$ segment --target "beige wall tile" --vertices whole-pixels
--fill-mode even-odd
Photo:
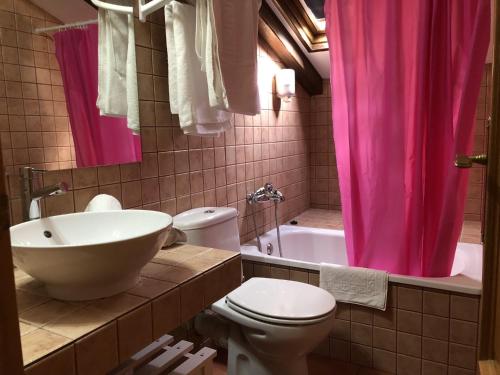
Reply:
[[[445,293],[427,291],[423,291],[423,313],[428,314],[436,315],[444,317],[448,317],[449,315],[450,298],[449,294]]]
[[[422,314],[398,309],[397,312],[397,327],[398,331],[420,335],[422,331]]]
[[[388,329],[378,327],[374,326],[373,329],[373,344],[374,348],[377,348],[389,351],[396,352],[396,331]]]
[[[373,309],[363,307],[363,306],[352,305],[350,311],[351,309],[351,320],[355,322],[367,324],[372,325],[373,323]]]
[[[449,348],[449,363],[450,365],[464,368],[472,370],[476,370],[477,355],[477,351],[475,347],[452,343],[450,343]]]
[[[108,372],[117,366],[119,362],[118,353],[117,328],[116,321],[103,327],[75,343],[76,361],[77,375],[101,375]]]
[[[422,358],[435,362],[448,363],[448,349],[449,345],[447,341],[436,340],[431,338],[423,337],[422,340]]]
[[[350,322],[344,320],[336,319],[331,334],[334,338],[343,340],[348,341],[350,341],[351,335],[351,331]]]
[[[419,358],[421,357],[422,349],[422,337],[417,335],[410,334],[402,332],[397,332],[397,352],[401,354]]]
[[[478,322],[479,306],[479,298],[457,295],[452,295],[451,300],[450,317],[457,319],[465,320],[474,322]]]
[[[385,371],[389,373],[395,373],[396,369],[396,353],[378,349],[373,348],[373,368],[378,370]]]
[[[204,277],[198,277],[180,286],[181,315],[182,322],[187,321],[193,317],[197,313],[203,309],[205,305],[204,300],[203,292],[204,288]]]
[[[372,340],[373,330],[373,326],[359,323],[351,322],[351,342],[361,344],[371,347],[373,345]]]
[[[425,314],[423,316],[423,334],[424,336],[438,339],[443,340],[449,340],[449,330],[450,322],[448,318],[444,318]]]
[[[421,312],[422,310],[422,290],[419,288],[413,288],[398,286],[397,291],[398,291],[397,304],[398,308],[412,311]]]
[[[177,288],[153,300],[152,305],[153,329],[153,338],[156,339],[178,327],[181,323],[180,293],[180,289]]]
[[[446,365],[439,363],[423,360],[422,363],[422,375],[447,375],[448,371],[448,367]]]
[[[25,368],[25,375],[43,375],[54,374],[75,375],[76,373],[74,348],[72,344],[52,354],[32,365]]]
[[[338,340],[333,338],[331,340],[331,354],[333,358],[344,361],[350,361],[350,345],[349,341],[342,340]]]
[[[336,308],[335,317],[339,319],[350,320],[351,318],[351,305],[346,303],[337,302],[336,304]]]
[[[289,269],[288,267],[274,266],[274,265],[270,267],[271,273],[271,278],[289,280]]]
[[[363,345],[351,343],[351,362],[363,366],[368,367],[372,367],[373,355],[371,347]]]
[[[450,322],[450,341],[456,343],[464,344],[465,345],[476,346],[477,342],[478,330],[478,324],[459,320],[451,319]]]
[[[228,279],[223,265],[220,265],[209,271],[204,275],[203,274],[204,279],[203,286],[204,303],[207,305],[211,304],[216,301],[223,297],[228,292],[227,284]]]
[[[389,308],[385,311],[379,311],[381,310],[374,311],[374,326],[379,326],[377,327],[392,329],[396,329],[397,315],[397,309],[393,309]]]
[[[476,373],[475,371],[469,370],[462,368],[451,366],[449,366],[448,369],[448,375],[475,375]]]
[[[123,361],[151,343],[153,339],[152,307],[150,303],[149,303],[133,311],[118,319],[117,325],[118,327],[118,339],[119,357],[120,361]]]
[[[416,375],[420,375],[421,373],[422,360],[418,358],[408,356],[401,354],[397,354],[397,373],[399,374]]]
[[[319,287],[319,273],[313,272],[309,272],[309,284]]]

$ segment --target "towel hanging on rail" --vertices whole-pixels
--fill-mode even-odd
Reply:
[[[169,77],[169,88],[171,112],[178,115],[181,128],[185,134],[204,136],[218,136],[231,126],[230,120],[231,113],[210,106],[206,73],[201,69],[201,65],[195,50],[195,31],[196,15],[195,8],[191,5],[181,3],[177,1],[173,1],[165,6],[165,18]]]
[[[206,73],[210,106],[215,108],[228,109],[229,105],[223,81],[219,57],[217,37],[215,27],[215,20],[213,10],[213,0],[197,0],[196,5],[196,23],[195,46],[196,52],[201,64],[201,69]]]
[[[100,109],[101,115],[123,117],[127,117],[127,125],[134,133],[139,134],[139,117],[135,44],[134,23],[132,15],[119,13],[111,10],[100,8],[98,12],[99,33],[98,52],[98,92],[97,105]]]
[[[259,10],[261,5],[261,0],[201,0],[207,2],[207,6],[213,13],[212,27],[215,31],[215,51],[217,55],[217,62],[220,66],[220,72],[227,103],[226,108],[231,112],[252,115],[260,113],[260,103],[257,79],[257,63]],[[213,82],[217,83],[217,77],[215,73]],[[213,91],[217,93],[219,89],[216,85]]]

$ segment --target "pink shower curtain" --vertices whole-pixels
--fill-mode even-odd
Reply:
[[[63,81],[67,108],[74,142],[77,166],[82,167],[135,162],[141,160],[141,149],[140,136],[132,133],[127,127],[127,118],[121,118],[100,116],[99,110],[96,105],[97,95],[98,61],[98,30],[97,25],[90,25],[84,28],[67,30],[59,32],[54,35],[57,59],[60,67]]]
[[[383,270],[400,274],[422,276],[449,276],[462,224],[468,173],[453,166],[455,154],[470,154],[475,110],[489,41],[490,19],[490,0],[326,0],[325,7],[327,34],[330,50],[333,126],[349,264]]]

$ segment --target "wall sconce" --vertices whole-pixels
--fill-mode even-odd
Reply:
[[[295,96],[295,71],[292,69],[281,69],[276,75],[276,86],[278,97],[280,97],[283,101],[288,102],[290,101],[292,96]]]

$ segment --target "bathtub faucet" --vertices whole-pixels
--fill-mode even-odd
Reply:
[[[258,189],[254,192],[247,195],[247,202],[250,204],[260,203],[268,201],[272,201],[278,203],[279,203],[285,200],[284,196],[279,190],[275,189],[272,184],[268,182],[262,187]]]
[[[275,208],[275,213],[276,227],[279,250],[280,257],[282,257],[282,250],[280,234],[279,228],[278,213],[278,203],[284,202],[285,198],[284,195],[278,190],[274,188],[272,184],[268,182],[262,187],[258,189],[254,192],[247,195],[247,202],[251,205],[268,201],[273,201]],[[262,253],[262,246],[258,230],[256,219],[256,208],[257,207],[253,206],[253,218],[257,241],[258,250]]]

